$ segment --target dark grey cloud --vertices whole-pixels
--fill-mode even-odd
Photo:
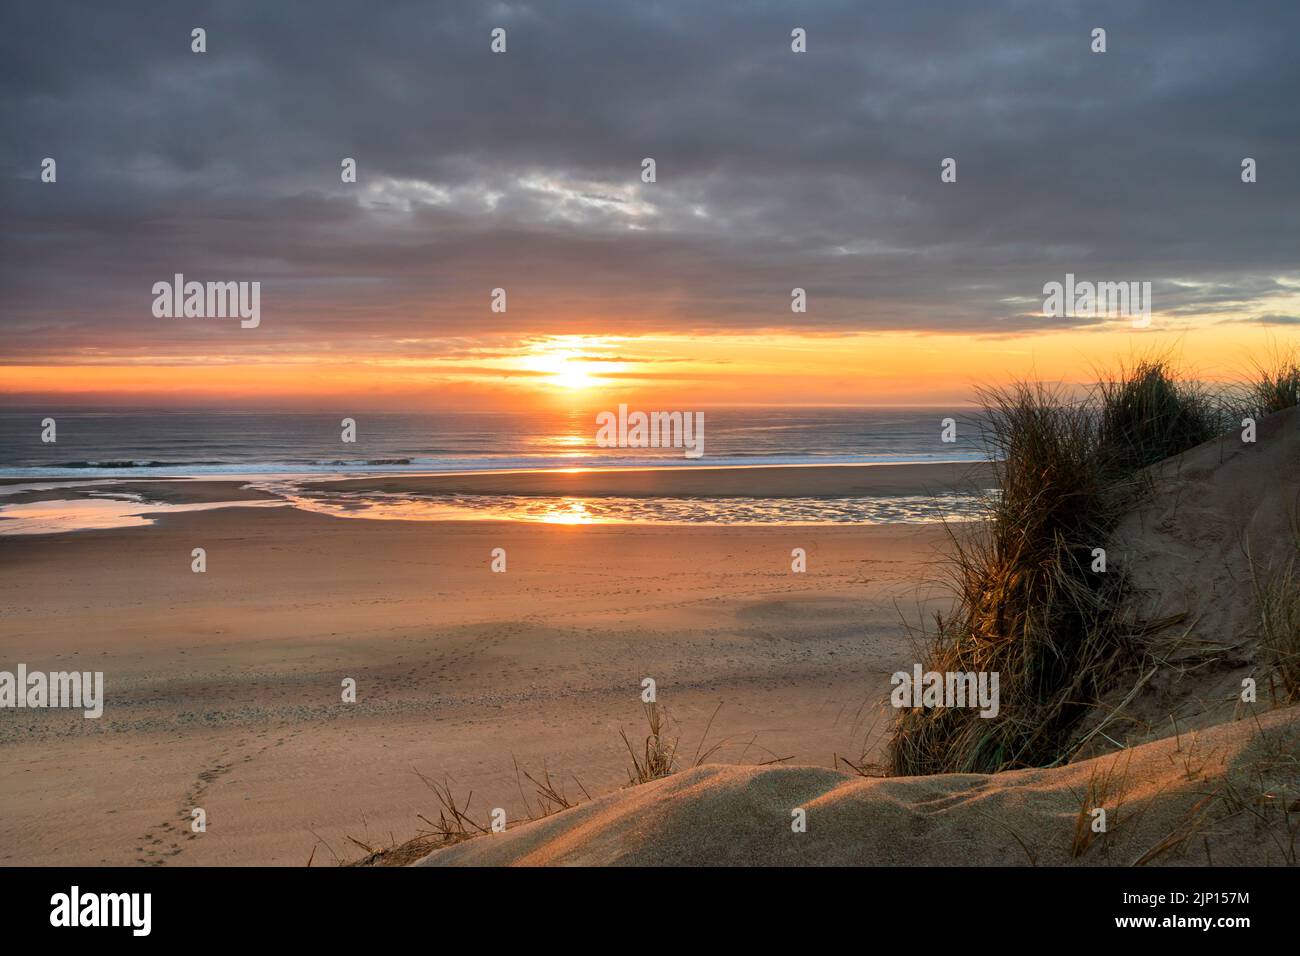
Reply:
[[[983,4],[505,2],[116,4],[89,1],[10,5],[0,37],[0,264],[7,360],[80,348],[136,350],[344,348],[406,336],[635,331],[639,329],[895,329],[1008,333],[1063,325],[1035,314],[1043,283],[1064,276],[1153,281],[1157,307],[1177,316],[1253,310],[1267,323],[1267,303],[1299,275],[1298,8],[1293,2],[1050,3],[1039,0]],[[258,336],[233,337],[220,328],[161,326],[149,315],[150,285],[179,271],[195,278],[261,279],[265,320]],[[795,317],[787,306],[793,285],[808,289],[811,312]],[[488,289],[509,288],[510,312],[488,313]],[[339,159],[357,158],[361,182],[340,184]],[[42,157],[59,160],[57,186],[38,182]],[[1239,182],[1241,157],[1259,160],[1259,183]],[[508,54],[489,53],[489,30],[508,30]],[[958,184],[939,183],[939,161],[958,159]],[[642,157],[658,160],[658,183],[639,184]],[[1109,52],[1091,54],[1088,32],[1107,28]],[[790,53],[789,31],[807,29],[809,53]],[[208,53],[189,52],[193,26],[208,30]]]

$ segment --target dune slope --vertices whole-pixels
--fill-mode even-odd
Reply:
[[[611,794],[544,819],[435,851],[415,865],[1074,865],[1283,864],[1296,859],[1286,821],[1298,819],[1300,708],[1291,707],[1193,734],[1050,770],[1029,770],[997,775],[945,775],[903,778],[863,778],[817,767],[704,766]],[[1092,805],[1107,809],[1107,833],[1091,834]],[[792,831],[793,810],[806,811],[807,832]],[[1090,843],[1076,848],[1081,806]]]
[[[1261,650],[1254,586],[1295,557],[1300,541],[1300,408],[1262,418],[1255,443],[1243,443],[1237,431],[1153,467],[1151,495],[1120,524],[1112,550],[1133,587],[1128,611],[1137,623],[1185,615],[1181,622],[1138,639],[1147,656],[1114,690],[1094,719],[1103,720],[1136,687],[1137,693],[1107,725],[1106,735],[1128,746],[1191,728],[1204,728],[1241,715],[1242,678],[1253,677],[1260,683],[1260,698],[1268,695],[1269,660]]]

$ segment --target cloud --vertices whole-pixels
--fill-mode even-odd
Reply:
[[[1267,313],[1239,319],[1224,320],[1224,324],[1246,324],[1272,326],[1283,326],[1300,325],[1300,316],[1296,315],[1272,313]]]
[[[1157,309],[1182,318],[1264,310],[1297,274],[1294,224],[1300,220],[1295,104],[1300,68],[1290,43],[1300,28],[1300,7],[1282,2],[1253,4],[1251,17],[1217,2],[1062,4],[906,4],[867,9],[848,0],[785,7],[748,2],[628,4],[556,1],[488,5],[395,1],[373,9],[315,3],[112,6],[89,1],[16,5],[0,38],[0,209],[0,273],[7,358],[82,350],[258,354],[326,347],[365,352],[395,338],[456,335],[868,329],[999,334],[1062,327],[1033,313],[1044,282],[1065,275],[1154,282]],[[152,319],[150,285],[179,271],[202,278],[262,280],[264,325],[254,337]],[[494,25],[508,29],[508,53],[493,56],[487,42]],[[788,34],[794,25],[808,30],[808,54],[791,54]],[[487,310],[491,288],[509,289],[509,313]],[[1088,52],[1089,31],[1106,26],[1110,52]],[[39,183],[39,160],[57,157],[58,183]],[[792,287],[808,289],[809,313],[789,313]],[[1239,182],[1241,157],[1259,161],[1259,182]],[[208,53],[189,52],[192,26],[207,28]],[[339,182],[342,158],[357,159],[359,183]],[[958,182],[940,183],[939,161],[958,159]],[[640,182],[641,159],[656,158],[658,182]]]

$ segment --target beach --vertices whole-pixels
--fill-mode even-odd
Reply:
[[[851,526],[699,526],[343,519],[284,507],[227,507],[157,515],[149,526],[0,538],[0,662],[37,669],[104,671],[106,705],[98,721],[65,711],[9,710],[0,724],[0,748],[7,770],[0,780],[0,860],[7,864],[322,864],[415,836],[437,804],[423,779],[447,780],[481,820],[497,807],[520,820],[533,791],[515,770],[548,771],[572,798],[598,797],[624,786],[629,762],[619,730],[636,742],[643,736],[642,679],[651,677],[674,725],[683,762],[721,742],[709,761],[748,764],[777,760],[830,767],[838,754],[858,762],[873,726],[879,742],[891,672],[918,660],[903,622],[918,623],[948,600],[937,575],[948,534],[940,523]],[[547,475],[365,478],[404,492],[447,481],[459,492],[773,494],[935,493],[970,478],[945,464],[787,469],[692,469],[679,479],[633,471]],[[267,499],[234,481],[130,482],[146,498],[178,504]],[[191,811],[205,811],[207,832],[191,833]],[[193,548],[206,550],[206,572],[191,571]],[[343,679],[356,680],[356,703],[341,701]],[[791,571],[794,548],[806,551],[807,571]],[[506,572],[490,569],[495,548],[505,549]],[[75,492],[46,490],[14,497],[73,497]]]

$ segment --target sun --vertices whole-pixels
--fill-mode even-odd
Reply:
[[[585,371],[582,367],[567,360],[562,360],[557,368],[547,379],[548,383],[555,386],[571,390],[588,388],[596,385],[596,379]]]
[[[543,376],[542,381],[549,386],[571,391],[591,388],[601,384],[600,379],[591,373],[592,364],[586,351],[581,344],[558,343],[553,340],[534,346],[524,360],[525,367]]]

